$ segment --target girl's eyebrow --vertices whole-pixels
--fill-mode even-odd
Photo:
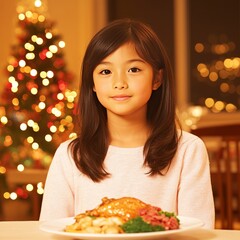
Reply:
[[[128,63],[135,62],[139,62],[146,63],[143,59],[139,58],[135,59],[131,59],[127,61]]]
[[[126,61],[126,63],[139,62],[146,63],[143,59],[139,58],[135,59],[130,59]],[[98,64],[98,65],[105,64],[107,65],[110,64],[112,63],[107,61],[103,61]]]

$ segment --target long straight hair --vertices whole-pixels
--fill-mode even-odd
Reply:
[[[151,133],[144,146],[143,154],[145,158],[144,165],[149,167],[149,175],[163,174],[168,169],[177,149],[178,141],[176,122],[174,88],[173,90],[174,82],[173,74],[169,59],[160,40],[151,28],[147,25],[139,21],[128,19],[119,19],[111,23],[98,32],[92,39],[87,48],[83,59],[82,68],[79,100],[78,105],[78,121],[79,133],[78,137],[69,144],[72,156],[78,169],[84,174],[97,183],[111,175],[104,168],[104,162],[109,146],[109,140],[106,109],[100,104],[94,91],[93,72],[97,65],[105,58],[115,51],[124,44],[129,42],[134,44],[136,50],[140,57],[152,66],[155,74],[162,68],[163,74],[163,83],[157,90],[153,91],[147,106],[147,120],[152,129]]]

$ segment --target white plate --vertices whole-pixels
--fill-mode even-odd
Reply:
[[[178,216],[178,217],[180,221],[180,229],[174,230],[163,231],[153,232],[141,233],[107,234],[81,233],[69,232],[65,232],[64,229],[66,226],[71,224],[75,222],[75,218],[66,218],[55,220],[40,223],[40,230],[54,234],[59,235],[71,237],[79,239],[88,240],[101,240],[99,239],[107,240],[111,239],[112,240],[121,240],[126,239],[137,240],[156,239],[162,236],[171,235],[169,234],[179,233],[190,230],[196,228],[200,227],[204,224],[198,219],[194,218],[184,217]]]

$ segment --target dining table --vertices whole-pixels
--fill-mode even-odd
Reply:
[[[43,231],[40,229],[41,221],[0,221],[0,239],[3,240],[62,240],[72,240],[79,239],[69,236],[64,236]],[[164,235],[157,238],[160,240],[240,240],[240,230],[230,230],[210,229],[197,228],[187,231],[181,232],[168,235]],[[101,234],[103,235],[102,239],[104,240],[106,234]],[[142,239],[141,237],[138,239]],[[109,240],[111,239],[107,238]]]

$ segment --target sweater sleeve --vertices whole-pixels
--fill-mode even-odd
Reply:
[[[184,159],[182,169],[181,179],[179,188],[178,201],[178,214],[184,216],[193,216],[198,218],[202,220],[204,224],[203,228],[214,228],[215,216],[214,204],[213,197],[211,181],[210,172],[209,160],[207,151],[205,146],[202,140],[198,137],[194,137],[191,142],[187,142],[184,154]]]
[[[45,183],[44,192],[41,210],[40,215],[40,220],[48,220],[73,216],[74,210],[74,203],[73,182],[73,172],[68,152],[66,143],[64,143],[59,146],[54,156],[48,172],[47,178]]]

